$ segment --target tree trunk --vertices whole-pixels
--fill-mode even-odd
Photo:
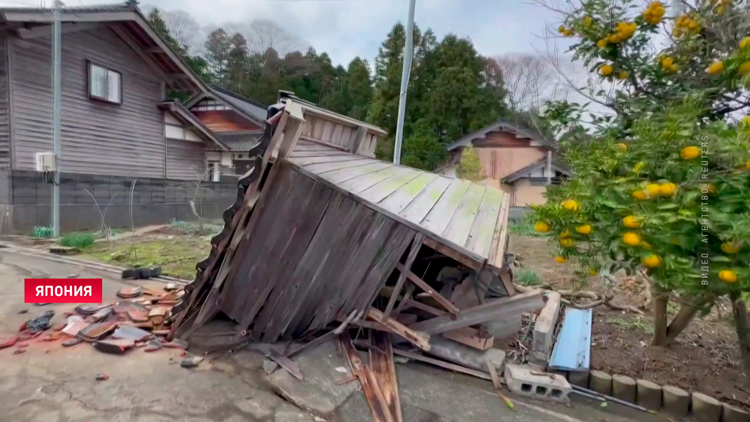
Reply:
[[[668,345],[667,338],[667,330],[668,318],[667,307],[669,296],[669,291],[663,289],[655,284],[651,284],[651,288],[654,304],[654,333],[651,344],[654,346],[662,346],[666,347]]]
[[[696,316],[700,308],[704,306],[707,302],[707,297],[693,297],[691,296],[684,299],[683,303],[678,313],[672,320],[667,329],[667,346],[669,346],[689,324]]]
[[[750,385],[750,321],[748,317],[748,312],[746,303],[740,298],[735,298],[732,302],[732,306],[739,343],[742,366],[745,376],[746,384]]]

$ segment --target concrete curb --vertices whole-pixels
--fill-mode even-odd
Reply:
[[[675,386],[663,386],[647,380],[636,379],[623,375],[611,375],[603,371],[591,370],[588,377],[588,389],[641,406],[651,411],[660,412],[681,418],[689,416],[699,422],[750,422],[750,412],[720,401],[702,393],[696,392],[690,393]],[[582,382],[585,378],[583,373],[569,372],[567,375],[571,384],[587,388]]]

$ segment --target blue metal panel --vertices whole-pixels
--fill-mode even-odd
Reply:
[[[563,371],[585,371],[589,370],[590,364],[590,356],[592,325],[592,309],[586,309],[584,310],[567,307],[565,313],[564,319],[554,347],[548,368]]]

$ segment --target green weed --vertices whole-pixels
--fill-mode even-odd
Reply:
[[[94,245],[96,239],[98,238],[97,233],[89,232],[82,232],[80,233],[70,233],[65,235],[60,239],[59,244],[62,246],[70,247],[74,247],[80,249],[88,248]]]
[[[541,285],[542,281],[540,277],[537,273],[532,270],[520,268],[515,272],[514,277],[515,281],[524,286],[534,286]]]
[[[608,320],[609,323],[621,329],[626,330],[636,330],[641,331],[652,336],[653,332],[653,327],[643,316],[639,316],[630,320],[619,318],[613,318]]]

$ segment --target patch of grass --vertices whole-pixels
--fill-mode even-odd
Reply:
[[[94,245],[95,241],[98,237],[97,233],[89,232],[82,232],[80,233],[70,233],[63,236],[62,237],[59,242],[60,245],[68,247],[74,247],[80,249],[88,248]]]
[[[173,219],[170,223],[172,228],[180,230],[190,234],[195,234],[195,233],[212,235],[217,234],[223,229],[223,225],[210,222],[193,222]]]
[[[48,227],[40,226],[35,226],[32,231],[32,235],[33,237],[42,238],[51,238],[53,234],[53,232],[52,228]]]
[[[160,265],[163,274],[189,280],[195,279],[196,271],[196,264],[205,259],[210,251],[210,241],[197,237],[187,239],[185,238],[149,241],[134,243],[126,242],[106,244],[98,244],[86,253],[87,258],[119,266],[133,268]]]
[[[641,331],[652,336],[653,332],[653,327],[643,316],[639,316],[632,319],[614,318],[608,319],[608,323],[617,327],[624,330],[632,331],[636,330]]]
[[[515,271],[514,280],[520,284],[527,287],[541,285],[542,281],[540,277],[537,273],[532,270],[522,268]]]
[[[520,236],[537,237],[544,235],[534,230],[534,223],[525,218],[523,220],[511,222],[509,225],[508,230],[511,234],[520,235]]]

